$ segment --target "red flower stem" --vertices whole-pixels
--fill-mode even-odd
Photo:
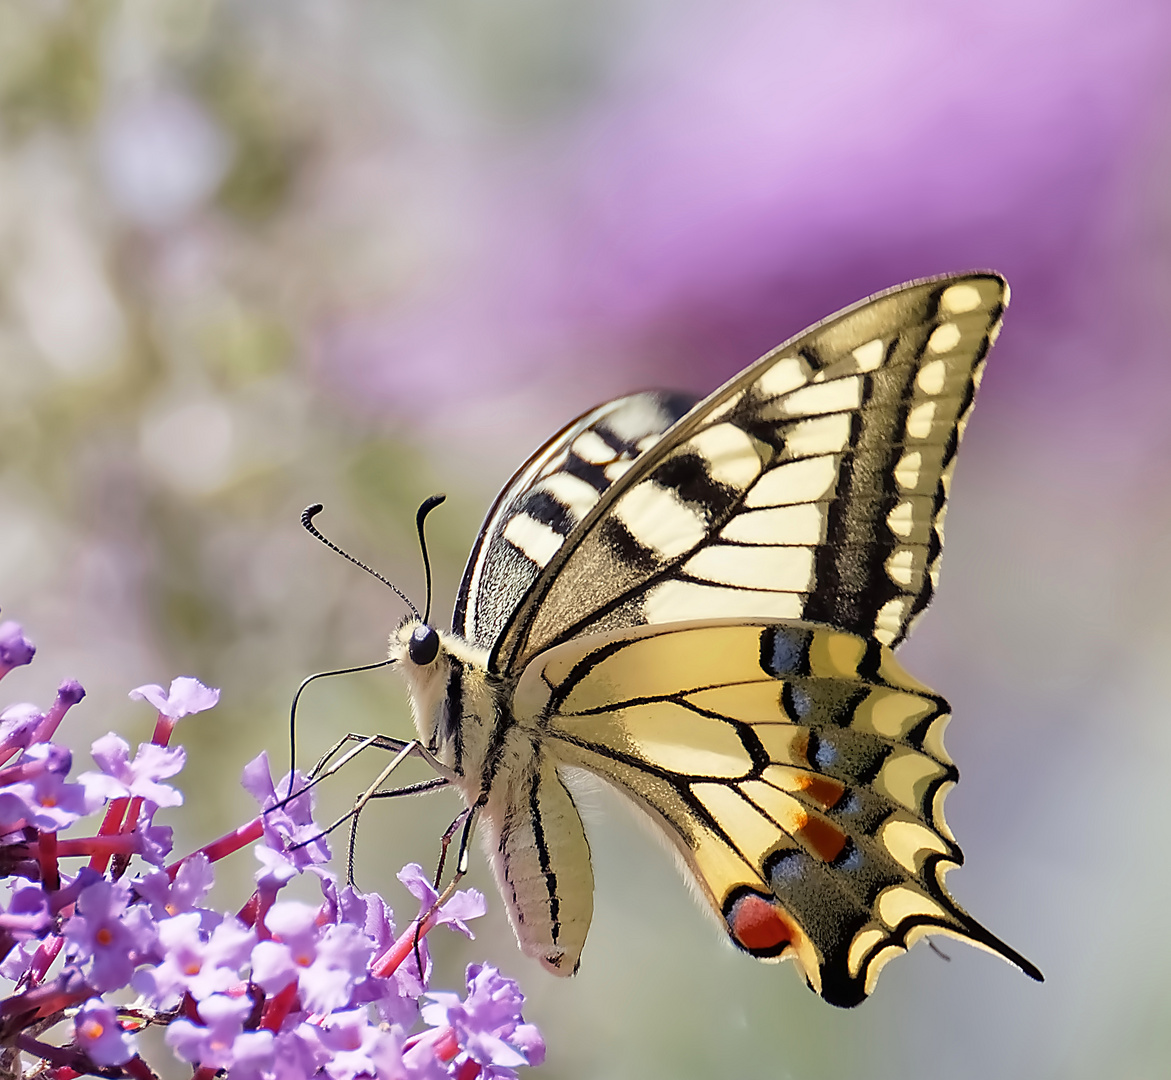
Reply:
[[[237,917],[245,926],[252,927],[256,926],[260,903],[259,891],[254,891],[248,900],[237,913]]]
[[[29,983],[34,988],[39,986],[48,970],[59,954],[65,943],[64,938],[60,936],[53,936],[42,942],[38,947],[30,964],[29,973]]]
[[[130,801],[129,797],[120,797],[111,800],[99,830],[99,836],[117,835],[120,831],[127,807]],[[108,865],[111,853],[102,854],[97,852],[91,859],[90,868],[99,873],[105,873]]]
[[[103,857],[107,858],[115,854],[132,855],[137,851],[137,838],[130,834],[122,834],[113,836],[98,836],[86,838],[73,838],[56,841],[56,854],[58,858],[84,856]],[[30,854],[39,859],[43,858],[44,842],[47,836],[57,834],[41,834],[40,842],[29,845]]]
[[[273,937],[264,920],[276,899],[276,892],[273,888],[257,889],[258,895],[258,905],[254,927],[257,933],[258,940],[269,940]]]
[[[128,810],[126,812],[120,830],[123,833],[129,833],[133,831],[136,826],[143,801],[142,796],[136,796],[131,799]]]
[[[61,721],[72,704],[63,702],[59,696],[46,714],[41,722],[37,727],[34,736],[34,741],[38,743],[51,741]]]
[[[38,840],[36,844],[38,861],[40,865],[42,885],[46,891],[55,892],[60,888],[60,877],[57,859],[59,846],[57,834],[52,831],[38,832]]]
[[[170,738],[177,721],[165,716],[160,713],[157,720],[155,729],[151,739],[152,743],[164,747],[168,746]]]
[[[82,1073],[76,1068],[80,1064],[77,1052],[42,1042],[24,1033],[17,1036],[15,1041],[20,1050],[44,1060],[54,1066],[56,1075],[63,1077],[67,1075],[78,1076]]]
[[[377,977],[387,977],[395,971],[407,957],[413,954],[415,946],[417,921],[412,923],[384,954],[371,964],[370,972]],[[435,925],[438,912],[433,912],[428,915],[417,935],[420,941]]]
[[[159,1080],[158,1076],[153,1071],[139,1056],[136,1056],[121,1066],[126,1073],[137,1080]]]
[[[449,1062],[461,1051],[454,1029],[447,1025],[438,1036],[433,1044],[433,1050],[436,1056],[440,1061]]]
[[[78,989],[65,990],[58,979],[54,982],[13,996],[0,1003],[0,1016],[6,1017],[30,1012],[34,1013],[33,1020],[50,1016],[54,1013],[84,1001],[96,995],[97,991],[83,982]]]
[[[196,854],[203,853],[212,863],[219,860],[260,838],[263,834],[262,818],[258,817],[246,825],[214,841],[172,864],[166,868],[169,878],[173,881],[183,863]]]
[[[264,1008],[260,1023],[260,1027],[275,1033],[279,1031],[281,1026],[297,999],[298,982],[295,980],[269,999]]]

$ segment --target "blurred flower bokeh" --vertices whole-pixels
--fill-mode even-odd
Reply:
[[[412,513],[425,495],[446,489],[450,503],[431,517],[439,610],[451,599],[480,517],[511,470],[559,424],[607,397],[652,385],[704,392],[801,327],[871,292],[926,274],[988,266],[1007,274],[1015,294],[961,454],[940,596],[904,653],[906,665],[954,704],[949,746],[965,774],[948,815],[970,862],[949,881],[962,904],[1046,971],[1044,987],[957,945],[947,966],[924,947],[888,970],[875,999],[850,1015],[826,1009],[793,976],[731,953],[685,893],[668,859],[608,793],[587,807],[598,882],[597,915],[578,978],[564,983],[521,970],[501,914],[476,953],[522,975],[556,1075],[933,1076],[1163,1074],[1171,1045],[1165,1023],[1171,950],[1160,900],[1170,884],[1159,762],[1171,751],[1163,660],[1171,643],[1171,440],[1166,401],[1171,391],[1171,9],[1162,0],[777,2],[330,0],[194,0],[181,4],[29,0],[0,6],[0,600],[58,660],[10,675],[22,699],[51,699],[61,664],[103,702],[165,670],[190,670],[230,700],[186,739],[188,784],[220,782],[263,748],[280,753],[291,690],[310,671],[377,659],[402,609],[396,598],[303,536],[297,514],[320,499],[324,531],[422,597]],[[404,694],[391,677],[376,672],[315,687],[304,699],[301,741],[307,758],[349,730],[408,733]],[[358,843],[360,880],[383,888],[401,864],[435,857],[411,845],[442,831],[459,807],[442,795],[369,810]],[[246,812],[227,790],[194,845]],[[334,781],[343,808],[360,779]],[[478,856],[472,882],[492,888]]]

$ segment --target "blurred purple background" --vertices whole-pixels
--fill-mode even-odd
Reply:
[[[218,789],[262,745],[279,752],[289,693],[306,672],[377,657],[401,607],[299,533],[297,513],[320,498],[327,532],[422,595],[411,525],[420,498],[447,489],[450,505],[434,516],[439,610],[452,595],[479,519],[510,470],[565,420],[605,398],[649,385],[707,391],[782,339],[864,295],[914,277],[988,266],[1008,275],[1014,295],[960,458],[939,599],[905,650],[904,662],[955,706],[948,744],[964,775],[947,815],[969,858],[949,883],[963,904],[1047,972],[1041,988],[990,958],[948,943],[949,965],[922,947],[886,970],[875,999],[853,1014],[834,1013],[781,971],[733,955],[686,895],[665,855],[604,792],[589,813],[599,887],[596,920],[578,979],[554,983],[517,954],[497,903],[484,951],[525,985],[551,1048],[545,1076],[1165,1076],[1168,1057],[1166,779],[1171,520],[1167,345],[1171,316],[1171,7],[1155,0],[956,4],[663,0],[266,3],[210,1],[182,6],[31,4],[0,8],[0,603],[40,644],[40,658],[5,682],[10,693],[43,701],[67,674],[87,684],[90,736],[148,721],[124,702],[129,687],[190,673],[224,688],[223,706],[190,727],[187,791],[214,790],[202,841],[248,813],[243,796]],[[362,677],[307,701],[305,742],[315,751],[343,730],[409,731],[403,691],[389,678]],[[386,885],[407,858],[427,862],[455,807],[438,801],[383,810],[359,851],[365,886]],[[446,962],[454,982],[464,955],[454,943]]]

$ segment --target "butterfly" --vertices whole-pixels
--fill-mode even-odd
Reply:
[[[1008,284],[996,274],[973,273],[913,282],[879,294],[826,319],[763,357],[703,400],[661,392],[633,393],[586,412],[550,439],[515,473],[488,513],[466,567],[449,634],[411,617],[391,636],[390,657],[407,681],[423,754],[462,795],[489,855],[520,948],[557,975],[575,973],[591,921],[594,889],[589,844],[565,773],[583,769],[614,786],[658,825],[734,946],[764,961],[795,960],[812,989],[835,1006],[855,1006],[872,991],[882,966],[928,934],[949,935],[998,954],[1038,981],[1040,970],[958,907],[943,881],[963,857],[944,819],[943,802],[959,775],[942,742],[948,703],[901,668],[894,654],[937,587],[946,506],[957,448],[1008,299]]]

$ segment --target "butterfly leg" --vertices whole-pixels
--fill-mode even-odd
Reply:
[[[389,748],[396,745],[400,747],[395,757],[379,774],[373,783],[360,795],[351,809],[309,840],[296,845],[297,848],[328,835],[347,821],[355,821],[368,802],[374,797],[387,797],[399,794],[413,794],[436,789],[451,782],[451,771],[437,761],[416,739],[405,742],[375,735],[367,737],[351,736],[339,741],[338,748],[351,738],[359,739],[359,745],[324,772],[315,776],[308,786],[295,794],[301,795],[310,787],[336,772],[354,756],[371,746]],[[401,763],[411,756],[419,757],[434,767],[440,775],[432,780],[380,793],[378,789]]]
[[[354,758],[364,751],[372,747],[402,754],[410,746],[409,752],[421,757],[439,774],[444,785],[451,781],[450,771],[436,761],[430,753],[416,743],[380,735],[362,736],[350,733],[338,741],[322,757],[310,772],[308,782],[296,791],[292,791],[270,809],[280,809],[293,799],[303,794],[340,770]],[[352,740],[359,744],[326,769],[326,765],[343,746]],[[409,794],[440,786],[424,782],[424,786],[409,785],[403,789],[397,789],[395,793]],[[321,835],[326,835],[342,824],[351,815],[347,815],[330,825]],[[368,791],[366,798],[373,797]]]
[[[414,954],[420,978],[424,978],[419,947],[422,935],[429,927],[429,923],[439,909],[452,895],[467,872],[469,864],[469,850],[479,804],[475,807],[467,808],[458,815],[445,832],[441,840],[442,850],[434,887],[437,889],[447,851],[455,831],[462,822],[463,828],[457,856],[456,870],[451,881],[416,925],[413,943]]]
[[[348,743],[353,742],[360,744],[331,767],[328,774],[335,772],[364,750],[373,747],[397,754],[406,746],[408,741],[380,735],[362,735],[355,733],[348,733],[331,746],[310,771],[309,777],[316,777],[339,751]]]
[[[466,819],[471,812],[471,808],[465,808],[456,817],[445,831],[441,838],[441,851],[434,880],[434,887],[438,890],[450,844],[455,832]]]
[[[371,800],[421,794],[440,789],[447,786],[449,782],[445,777],[435,777],[430,779],[409,784],[396,788],[375,792],[369,796]],[[356,834],[360,810],[355,809],[350,812],[352,819],[347,859],[347,880],[350,885],[355,885]]]

